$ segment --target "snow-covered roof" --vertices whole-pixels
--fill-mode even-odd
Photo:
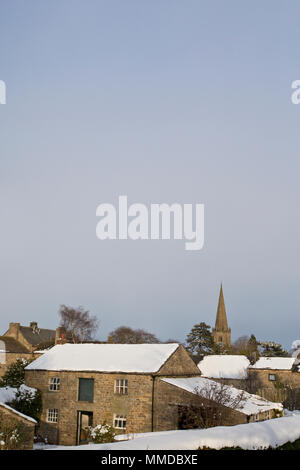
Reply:
[[[248,416],[273,409],[280,410],[284,409],[281,403],[275,403],[268,401],[261,397],[238,389],[232,386],[227,385],[223,385],[215,381],[202,377],[190,377],[188,378],[164,378],[160,380],[192,393],[201,395],[201,389],[203,392],[203,396],[205,399],[205,393],[212,384],[216,391],[223,386],[229,392],[233,400],[239,397],[242,391],[243,393],[243,400],[240,406],[241,407],[236,410]]]
[[[28,416],[21,413],[8,405],[6,404],[9,403],[15,399],[17,391],[26,392],[28,392],[35,395],[36,389],[27,386],[23,384],[18,388],[10,387],[1,387],[0,390],[0,406],[1,406],[24,418],[31,422],[36,423],[36,420]]]
[[[246,356],[240,355],[209,355],[211,356],[206,356],[199,362],[198,367],[204,377],[213,378],[239,379],[243,379],[247,378],[248,372],[248,367],[250,363]]]
[[[296,358],[294,357],[260,357],[256,363],[252,365],[249,366],[249,368],[254,369],[261,369],[282,370],[291,370]]]
[[[84,344],[68,344],[55,346],[40,357],[28,365],[25,370],[77,371],[119,372],[130,373],[154,373],[158,371],[166,361],[176,350],[180,345],[176,343],[164,344],[94,344],[90,343]]]

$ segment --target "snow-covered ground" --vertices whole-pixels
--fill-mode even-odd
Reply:
[[[253,423],[234,426],[225,426],[206,429],[180,430],[150,433],[144,433],[127,436],[131,438],[126,441],[121,441],[109,444],[92,444],[81,446],[68,447],[64,446],[45,446],[38,444],[34,447],[37,449],[54,450],[131,450],[195,450],[202,447],[206,447],[214,449],[219,449],[225,447],[240,447],[246,450],[261,449],[279,446],[289,441],[293,442],[300,437],[300,411],[295,411],[284,417],[265,421],[257,423]]]

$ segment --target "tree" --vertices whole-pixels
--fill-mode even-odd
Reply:
[[[214,342],[212,334],[210,330],[210,326],[203,322],[194,325],[192,329],[188,335],[186,339],[187,346],[186,348],[196,362],[200,360],[202,356],[212,354],[218,352],[218,347]]]
[[[193,428],[207,428],[229,424],[232,410],[241,410],[245,401],[245,392],[224,384],[212,381],[208,381],[202,388],[196,387],[194,392],[201,400],[201,406],[192,405],[182,406],[179,412],[180,427],[184,429]]]
[[[0,378],[0,387],[10,387],[17,388],[21,386],[21,385],[25,383],[25,367],[32,361],[25,359],[17,359],[16,361],[8,366],[6,371],[4,375]]]
[[[289,353],[279,344],[274,342],[269,341],[267,342],[258,342],[259,351],[261,356],[270,357],[277,357],[275,356],[282,357],[288,357]]]
[[[9,404],[11,407],[25,415],[32,417],[38,421],[42,410],[42,399],[40,391],[26,386],[25,383],[25,367],[33,361],[25,359],[17,359],[16,362],[9,365],[4,375],[0,380],[0,387],[9,387],[17,389],[13,400]]]
[[[254,334],[251,334],[250,338],[248,342],[248,352],[247,356],[251,363],[252,364],[253,364],[258,360],[259,356],[258,342]]]
[[[38,421],[39,421],[42,410],[42,396],[40,390],[31,389],[25,386],[21,386],[17,391],[15,397],[9,404],[13,408],[23,414],[31,417]]]
[[[253,333],[250,337],[246,336],[242,336],[237,339],[232,345],[231,347],[231,351],[233,354],[244,355],[249,359],[251,363],[255,363],[259,356],[258,345],[258,343]]]
[[[131,344],[154,343],[160,343],[157,337],[153,334],[146,331],[142,329],[133,329],[126,326],[122,326],[117,328],[109,334],[108,341],[110,343]]]
[[[248,353],[249,337],[247,336],[241,336],[232,344],[231,348],[231,352],[234,354],[241,355],[246,355],[246,357]]]
[[[81,306],[77,308],[73,308],[65,305],[61,305],[59,310],[60,322],[60,326],[64,327],[67,335],[69,335],[74,343],[79,343],[84,341],[88,341],[92,340],[99,326],[99,322],[96,316],[91,316],[90,313]]]

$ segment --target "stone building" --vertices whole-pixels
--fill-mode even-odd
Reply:
[[[256,393],[270,400],[276,400],[283,401],[287,398],[287,393],[291,390],[300,394],[300,370],[295,357],[260,357],[256,363],[252,365],[249,365],[248,372],[249,379],[252,382],[256,389]]]
[[[30,326],[23,326],[18,323],[9,323],[9,329],[2,335],[5,337],[13,338],[24,346],[28,351],[32,352],[42,347],[53,346],[55,342],[56,330],[47,329],[39,328],[37,322],[30,322]]]
[[[180,422],[184,420],[185,414],[188,415],[189,420],[193,419],[193,412],[196,416],[204,408],[207,410],[206,415],[221,413],[222,425],[232,425],[243,424],[271,419],[282,415],[283,405],[280,403],[271,402],[259,396],[248,393],[233,386],[223,385],[218,382],[198,376],[199,377],[172,377],[162,378],[157,382],[156,399],[156,415],[158,417],[155,430],[160,431],[178,429]],[[199,422],[196,421],[196,427],[199,427]]]
[[[67,445],[79,444],[86,440],[85,429],[88,425],[100,424],[105,421],[116,428],[120,432],[147,432],[155,430],[155,389],[158,378],[162,376],[190,376],[199,375],[199,370],[183,347],[177,344],[66,344],[56,346],[28,366],[25,373],[27,385],[37,388],[42,392],[43,408],[39,433],[48,438],[49,442]]]
[[[38,324],[35,322],[31,322],[29,327],[23,326],[18,323],[10,323],[9,328],[0,338],[0,378],[4,375],[9,365],[15,362],[19,359],[33,360],[39,357],[48,349],[52,347],[56,344],[64,344],[67,340],[67,336],[64,327],[59,327],[55,330],[45,329],[38,328]]]
[[[226,311],[223,293],[222,283],[221,285],[217,311],[215,326],[212,331],[213,338],[214,342],[220,346],[225,349],[229,349],[231,345],[231,330],[228,326]]]
[[[6,371],[8,366],[13,363],[18,359],[22,358],[26,359],[31,360],[36,356],[32,353],[19,342],[13,338],[8,337],[0,336],[0,378],[4,375]]]
[[[42,391],[43,405],[39,434],[47,438],[50,443],[65,445],[83,444],[87,439],[86,428],[105,422],[113,426],[120,433],[133,433],[175,429],[180,428],[180,410],[189,405],[203,406],[205,399],[194,394],[192,388],[193,384],[192,379],[200,379],[199,370],[184,348],[178,344],[65,344],[56,346],[28,366],[25,372],[26,384]],[[239,422],[247,422],[247,416],[242,412],[236,414],[233,409],[227,424],[235,424]],[[171,379],[190,380],[188,390],[181,386],[182,382],[172,383]],[[257,419],[265,419],[269,416],[257,413]],[[267,411],[277,408],[272,404]]]

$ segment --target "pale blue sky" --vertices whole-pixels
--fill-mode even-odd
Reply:
[[[233,338],[253,333],[261,340],[273,339],[289,347],[292,340],[300,338],[299,323],[299,195],[300,106],[291,104],[291,82],[300,78],[299,51],[299,24],[300,4],[296,1],[155,1],[2,0],[0,22],[0,78],[7,84],[7,105],[0,105],[0,189],[1,239],[0,258],[1,307],[0,331],[4,332],[10,320],[26,324],[35,319],[42,327],[55,328],[58,320],[57,311],[60,304],[83,305],[100,319],[99,337],[104,339],[111,330],[123,324],[147,329],[163,339],[172,338],[183,340],[193,325],[200,321],[214,324],[220,282],[223,281],[225,301]],[[205,246],[201,252],[186,252],[182,241],[98,241],[95,235],[97,205],[103,202],[115,203],[121,194],[126,194],[130,203],[205,203]]]

